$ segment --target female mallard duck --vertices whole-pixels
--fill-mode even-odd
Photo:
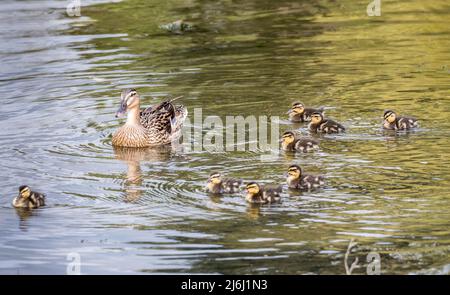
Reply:
[[[330,119],[324,118],[323,114],[319,112],[316,112],[312,114],[311,119],[309,126],[310,131],[314,132],[331,133],[336,133],[343,132],[345,131],[345,127],[341,124],[334,121]]]
[[[269,186],[265,185],[265,186],[260,185],[255,182],[251,182],[246,185],[246,190],[247,192],[245,198],[247,202],[252,203],[267,204],[279,202],[281,199],[280,193],[282,192],[282,186]]]
[[[294,131],[287,131],[282,134],[281,140],[281,145],[283,150],[288,151],[293,151],[308,152],[319,147],[319,142],[316,140],[309,138],[301,138],[298,134],[293,132]]]
[[[230,194],[237,193],[240,191],[240,187],[242,184],[242,180],[238,179],[226,178],[222,178],[222,174],[214,172],[216,173],[211,173],[211,174],[207,182],[206,188],[207,192],[215,194],[230,193]]]
[[[415,118],[407,117],[402,117],[398,116],[395,112],[391,110],[386,110],[383,115],[384,119],[383,127],[384,129],[393,130],[408,130],[413,128],[418,127],[418,122]]]
[[[176,99],[166,100],[155,106],[152,106],[146,109],[140,109],[140,98],[136,90],[132,89],[122,91],[120,107],[115,117],[120,117],[124,115],[128,112],[126,123],[114,133],[112,140],[113,146],[134,147],[147,147],[168,144],[180,137],[183,123],[187,115],[187,111],[185,107],[181,105],[175,106],[172,102]]]
[[[323,113],[324,109],[322,108],[315,109],[313,108],[306,108],[303,103],[299,102],[293,102],[291,109],[286,113],[289,115],[289,119],[291,122],[298,123],[306,122],[311,120],[311,115],[316,112],[318,112]]]
[[[45,206],[45,195],[40,193],[31,191],[31,190],[28,186],[24,185],[19,187],[19,196],[15,197],[12,203],[13,206],[17,208],[30,208],[28,209],[37,208],[43,206]]]
[[[323,176],[319,176],[309,175],[303,174],[301,166],[296,165],[291,165],[288,169],[287,183],[289,188],[305,190],[309,190],[320,187],[324,184],[324,180]]]

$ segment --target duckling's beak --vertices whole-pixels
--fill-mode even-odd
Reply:
[[[127,106],[125,102],[122,102],[120,105],[120,106],[117,112],[116,113],[115,117],[118,118],[124,117],[126,113],[127,109]]]
[[[290,109],[285,113],[288,114],[289,114],[293,112],[293,111],[294,110]]]

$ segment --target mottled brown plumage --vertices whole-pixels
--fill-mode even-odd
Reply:
[[[324,118],[323,114],[319,112],[314,112],[311,117],[311,121],[309,125],[309,129],[311,132],[318,133],[316,132],[325,133],[338,133],[343,132],[345,131],[345,127],[341,124],[330,119]]]
[[[280,202],[281,198],[280,194],[282,191],[282,186],[266,185],[260,185],[255,182],[251,182],[246,185],[246,193],[245,197],[246,201],[250,203],[263,204],[268,204]]]
[[[45,206],[45,195],[40,193],[31,191],[31,189],[27,186],[23,186],[19,187],[19,195],[13,199],[12,205],[17,208],[25,208],[32,209],[37,208],[43,206]]]
[[[288,151],[308,152],[318,148],[319,147],[319,143],[318,141],[311,138],[304,137],[300,137],[299,132],[287,131],[282,134],[281,141],[281,146],[283,150]]]
[[[291,165],[288,169],[287,183],[289,188],[295,189],[306,190],[310,190],[318,188],[324,184],[324,180],[323,176],[319,176],[303,174],[302,168],[297,165]]]
[[[398,116],[395,112],[391,110],[386,110],[388,111],[385,111],[383,116],[384,120],[383,124],[383,128],[389,130],[407,130],[412,129],[418,127],[418,121],[414,118],[410,117]]]
[[[175,106],[173,103],[174,100],[166,100],[154,106],[141,110],[140,107],[140,98],[135,89],[127,89],[122,92],[121,100],[121,104],[116,116],[123,115],[128,112],[126,123],[114,133],[112,143],[115,146],[130,147],[147,147],[168,144],[180,137],[183,123],[187,115],[187,111],[185,107],[181,105]]]
[[[206,189],[207,192],[215,194],[225,194],[223,193],[230,194],[239,193],[240,191],[240,187],[242,184],[242,180],[240,179],[227,178],[223,178],[221,174],[216,172],[215,173],[211,173],[211,174],[207,182]]]
[[[316,112],[318,112],[323,113],[324,109],[322,107],[317,109],[313,108],[309,108],[305,107],[303,103],[299,102],[294,102],[292,105],[291,109],[287,112],[289,116],[289,120],[292,122],[297,123],[307,122],[311,120],[311,115]]]

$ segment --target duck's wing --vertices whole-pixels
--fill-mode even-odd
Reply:
[[[410,117],[400,117],[397,124],[400,130],[401,129],[410,129],[416,127],[418,127],[418,123],[417,119]]]
[[[328,119],[320,125],[321,130],[322,130],[327,133],[333,133],[338,132],[345,131],[345,127],[341,124],[333,120]]]
[[[175,108],[171,101],[167,100],[148,108],[143,111],[141,111],[141,115],[140,119],[142,126],[148,130],[162,132],[166,132],[170,134],[172,131],[172,122],[175,118]]]

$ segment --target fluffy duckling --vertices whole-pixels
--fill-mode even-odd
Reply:
[[[390,110],[386,110],[383,116],[384,120],[383,127],[384,129],[393,130],[407,130],[418,127],[418,122],[415,118],[398,116],[394,111]]]
[[[12,203],[13,206],[17,208],[30,208],[28,209],[37,208],[43,206],[45,206],[45,195],[40,193],[31,191],[31,190],[28,186],[24,185],[19,187],[19,196],[15,197]]]
[[[299,102],[294,102],[291,108],[287,113],[289,116],[289,120],[292,122],[297,123],[306,122],[311,120],[311,115],[316,112],[318,112],[323,113],[324,109],[322,108],[315,109],[313,108],[306,108],[303,103]]]
[[[308,152],[319,147],[319,142],[316,140],[309,138],[305,138],[299,137],[299,135],[298,134],[293,132],[294,131],[287,131],[282,134],[282,136],[280,141],[281,143],[282,149],[286,151],[291,151]]]
[[[265,204],[269,204],[279,202],[281,199],[280,193],[282,192],[282,186],[264,186],[260,185],[255,182],[251,182],[246,185],[246,194],[245,198],[247,202],[252,203]]]
[[[112,143],[115,146],[130,147],[151,147],[169,144],[178,139],[181,135],[181,130],[187,115],[187,109],[182,105],[174,105],[173,102],[177,98],[170,100],[166,100],[154,106],[149,107],[145,109],[140,109],[140,99],[139,95],[135,89],[127,89],[122,92],[120,106],[115,117],[121,117],[127,114],[127,122],[113,134]]]
[[[331,133],[336,133],[343,132],[345,131],[345,127],[341,124],[330,119],[324,118],[323,114],[319,112],[314,112],[311,117],[311,121],[309,125],[309,127],[310,131],[314,132]]]
[[[238,179],[227,178],[223,178],[221,174],[216,172],[215,173],[211,173],[206,186],[206,191],[210,193],[217,194],[229,193],[230,194],[237,193],[240,191],[240,187],[242,184],[242,180]]]
[[[311,190],[319,187],[324,184],[324,180],[323,176],[319,176],[309,175],[303,174],[302,168],[297,165],[291,165],[288,169],[287,183],[289,188],[296,189],[307,190]]]

